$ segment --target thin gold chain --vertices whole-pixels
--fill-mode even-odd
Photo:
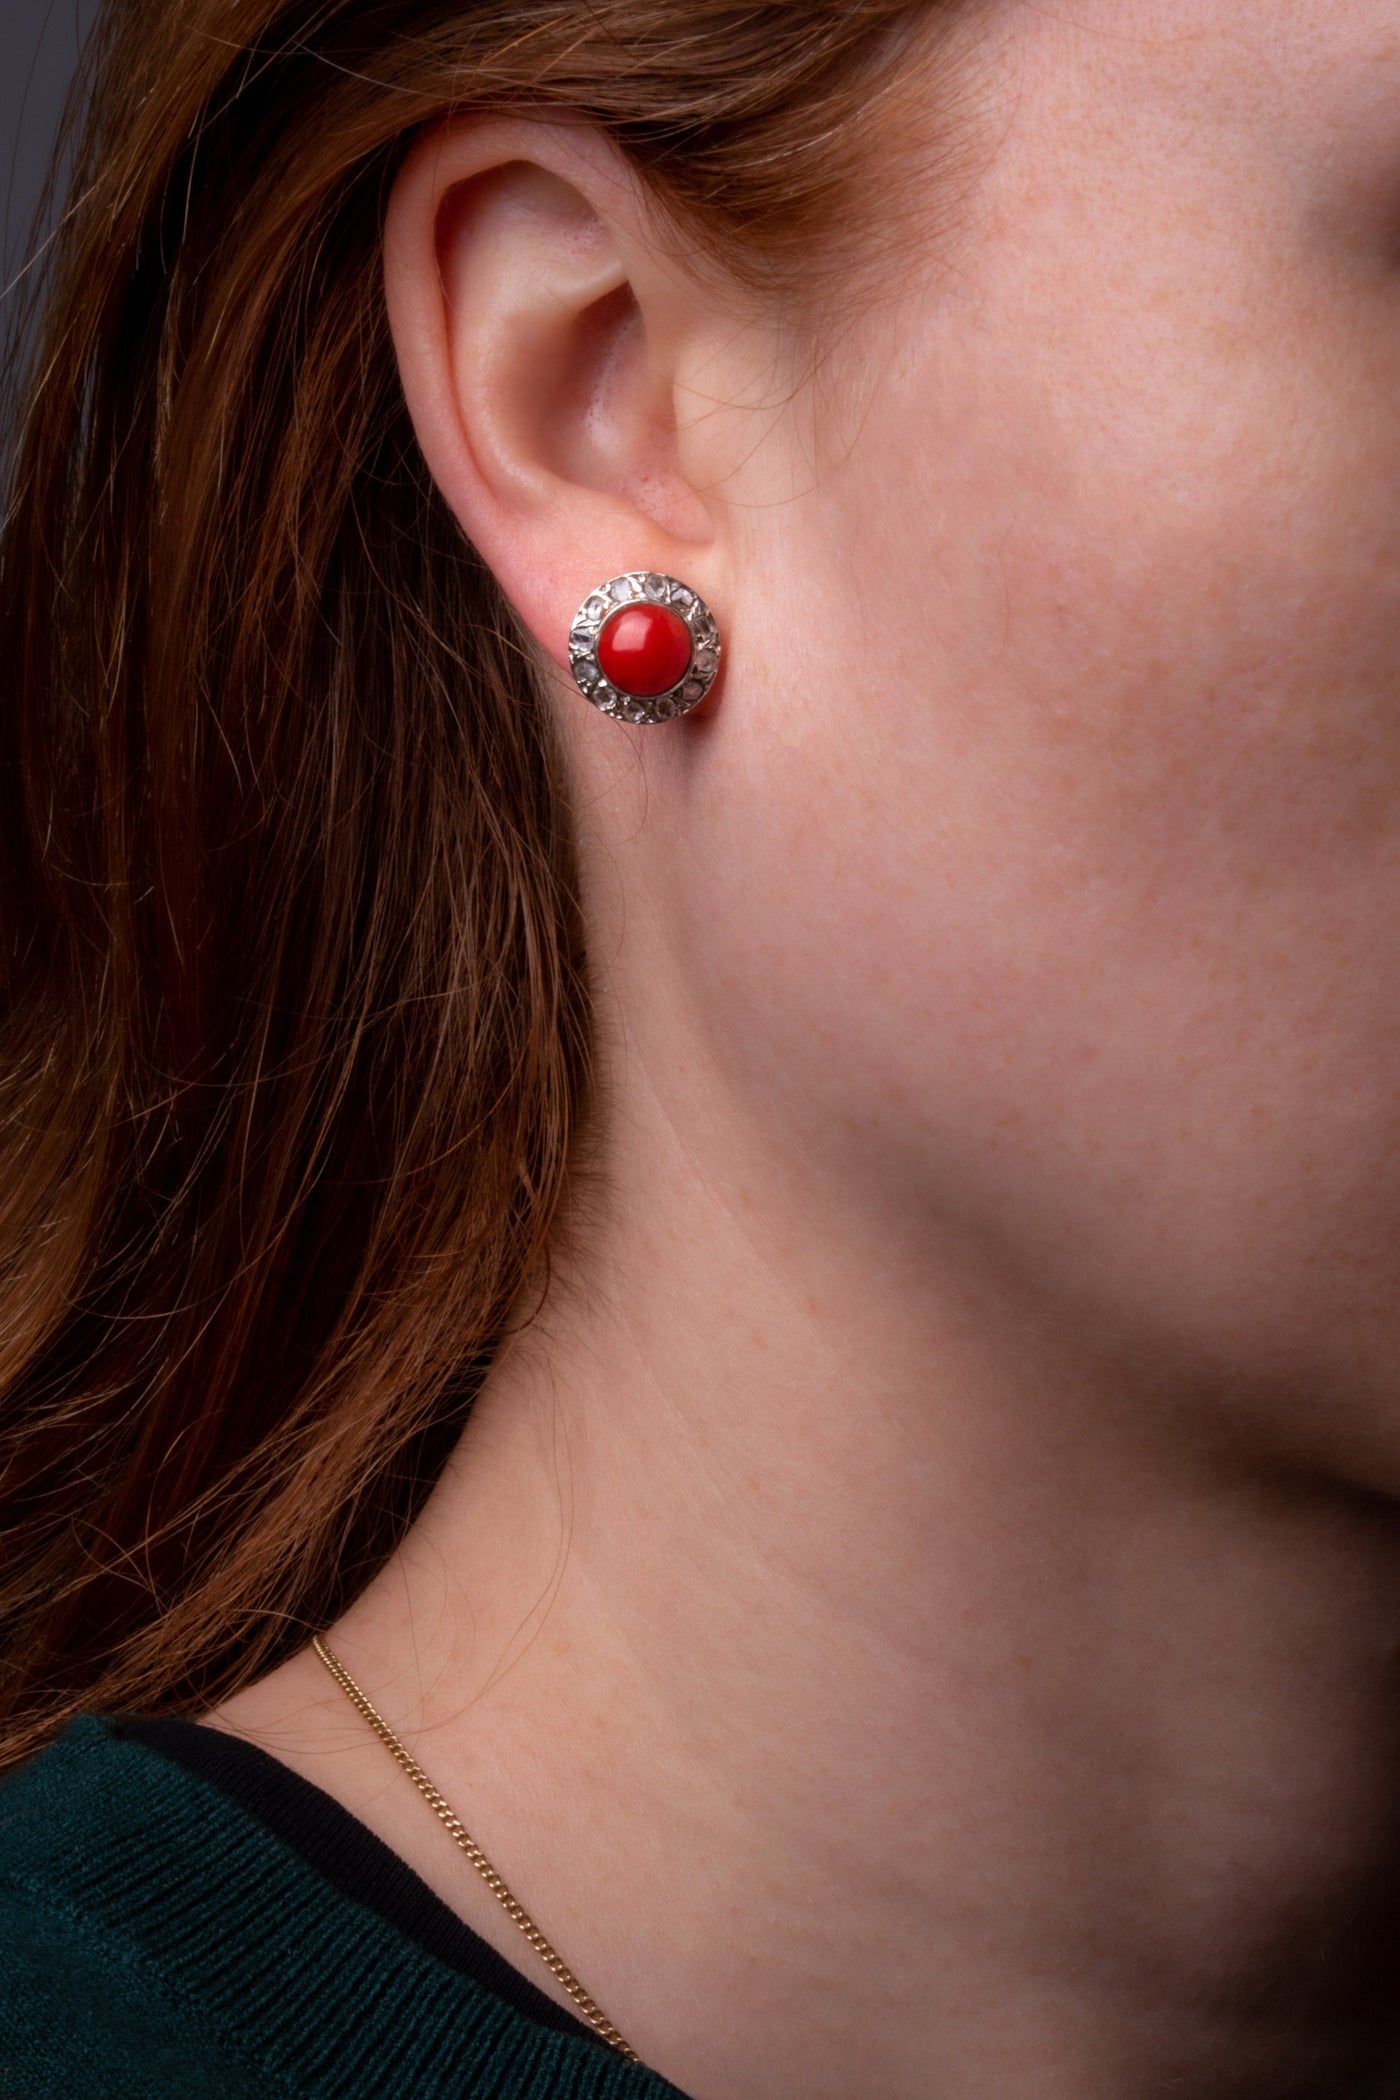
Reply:
[[[442,1824],[592,2028],[626,2059],[638,2063],[642,2061],[556,1952],[437,1789],[357,1683],[330,1650],[320,1635],[315,1635],[311,1645],[337,1684],[387,1747]]]

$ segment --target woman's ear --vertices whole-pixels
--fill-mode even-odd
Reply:
[[[724,599],[722,501],[714,487],[725,471],[684,377],[712,358],[718,320],[712,289],[690,275],[674,242],[665,243],[636,176],[601,134],[577,122],[467,116],[446,121],[416,142],[397,178],[385,226],[385,277],[389,316],[407,402],[427,464],[451,508],[547,655],[566,665],[569,624],[585,595],[606,577],[642,567],[679,575],[708,598]]]

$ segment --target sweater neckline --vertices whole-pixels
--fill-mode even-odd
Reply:
[[[57,2090],[96,2094],[108,2027],[145,2082],[120,2084],[122,2093],[225,2091],[310,2100],[384,2100],[387,2093],[442,2100],[485,2092],[510,2100],[685,2100],[661,2074],[621,2057],[484,1944],[463,1953],[476,1936],[340,1804],[269,1757],[270,1773],[239,1740],[195,1723],[155,1725],[142,1716],[84,1713],[0,1786],[0,1897],[8,1927],[43,1948],[44,1994]],[[332,1826],[347,1849],[306,1856],[316,1827]],[[81,2016],[71,2033],[61,2009],[66,1988],[82,1995]],[[352,1861],[373,1861],[384,1878],[348,1877]],[[4,2085],[5,1999],[0,1991],[0,2085]],[[248,1781],[268,1782],[256,1813],[247,1794]],[[396,1885],[415,1899],[411,1915],[389,1893]],[[177,1740],[201,1769],[172,1754]]]
[[[590,2027],[552,1999],[453,1912],[398,1854],[330,1794],[252,1742],[186,1718],[121,1715],[106,1720],[107,1731],[118,1740],[132,1740],[210,1783],[299,1856],[342,1895],[372,1911],[425,1952],[487,1990],[536,2025],[582,2039],[612,2057],[610,2046]]]

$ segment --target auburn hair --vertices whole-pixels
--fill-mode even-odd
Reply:
[[[102,0],[54,157],[69,170],[56,230],[13,299],[4,376],[0,690],[0,1765],[28,1755],[78,1710],[197,1711],[255,1678],[343,1608],[390,1552],[433,1484],[502,1335],[535,1304],[589,1120],[590,1006],[564,784],[527,638],[427,475],[403,402],[380,287],[381,217],[398,164],[420,128],[460,109],[565,110],[605,128],[702,255],[755,294],[796,297],[878,231],[857,176],[891,111],[911,31],[937,10],[899,0],[588,0]]]

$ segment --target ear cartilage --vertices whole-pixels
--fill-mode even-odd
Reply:
[[[586,598],[571,626],[569,637],[569,662],[578,688],[590,702],[615,720],[646,725],[670,721],[688,712],[706,696],[718,675],[722,647],[716,622],[707,605],[693,589],[674,578],[654,572],[630,572],[604,582]]]

